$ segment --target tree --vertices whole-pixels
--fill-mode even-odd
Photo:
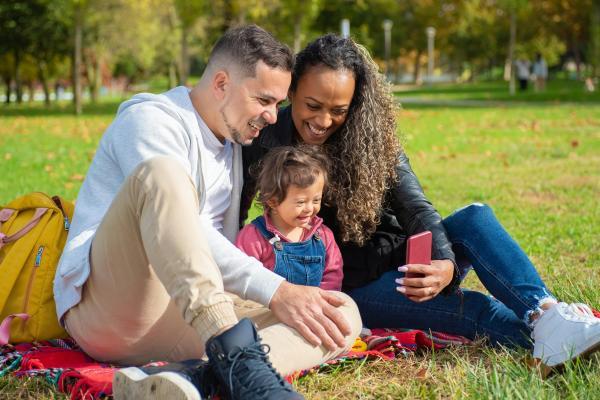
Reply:
[[[35,20],[35,16],[40,14],[36,3],[30,1],[20,0],[16,0],[8,2],[0,2],[0,37],[2,37],[2,43],[1,47],[4,52],[11,53],[13,65],[12,69],[16,92],[16,102],[21,104],[23,91],[22,88],[21,65],[26,53],[31,46],[34,40],[33,32],[35,27],[31,22]]]
[[[179,64],[179,85],[186,85],[190,69],[189,48],[189,40],[190,33],[200,16],[208,10],[208,4],[203,0],[175,0],[174,3],[176,12],[180,22],[181,36],[181,44],[180,50],[181,52]]]

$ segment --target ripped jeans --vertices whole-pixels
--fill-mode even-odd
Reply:
[[[502,227],[489,206],[475,203],[456,211],[443,221],[454,250],[462,280],[472,268],[491,296],[472,290],[462,289],[457,293],[446,296],[441,294],[430,300],[422,303],[413,302],[397,291],[395,279],[402,277],[403,273],[393,270],[386,273],[373,282],[348,292],[358,305],[364,325],[368,327],[409,328],[440,331],[472,338],[486,336],[492,344],[532,348],[530,336],[531,326],[530,319],[533,314],[540,312],[541,303],[554,299],[542,281],[534,266],[520,247]]]

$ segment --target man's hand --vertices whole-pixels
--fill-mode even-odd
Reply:
[[[406,295],[411,300],[417,302],[423,302],[431,299],[438,295],[452,280],[454,272],[454,266],[451,260],[432,260],[431,265],[415,264],[410,264],[397,268],[401,272],[405,272],[409,277],[400,278],[395,280],[399,285],[396,290]]]
[[[336,308],[344,304],[343,300],[334,294],[315,287],[294,285],[288,282],[283,282],[273,296],[269,306],[278,319],[298,331],[307,341],[316,346],[323,344],[330,352],[346,345],[344,337],[351,333],[350,327],[343,314]]]

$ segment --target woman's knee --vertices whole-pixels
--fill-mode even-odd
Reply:
[[[485,226],[491,219],[495,220],[495,216],[491,208],[487,204],[481,203],[473,203],[455,211],[449,216],[442,221],[446,229],[450,231],[467,227],[471,230],[480,226]]]

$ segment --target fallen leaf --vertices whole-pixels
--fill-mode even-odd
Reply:
[[[579,141],[575,139],[570,142],[570,143],[573,148],[575,148],[579,146]]]
[[[416,378],[419,380],[426,380],[430,378],[430,376],[427,369],[426,368],[422,368],[418,370],[416,374]]]
[[[77,181],[83,181],[84,177],[83,175],[79,174],[73,174],[70,178],[70,180]]]

